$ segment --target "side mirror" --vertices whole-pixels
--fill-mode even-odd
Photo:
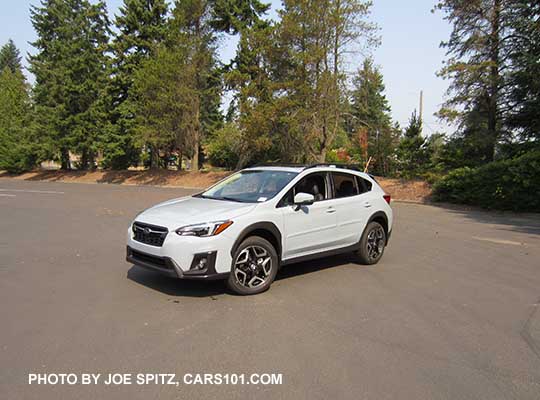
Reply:
[[[314,196],[311,194],[300,192],[302,193],[297,193],[294,198],[294,204],[298,206],[302,206],[314,204],[315,200]]]

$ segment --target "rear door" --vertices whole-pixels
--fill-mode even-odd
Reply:
[[[331,172],[332,188],[337,219],[336,239],[341,247],[349,246],[358,243],[364,228],[371,214],[371,204],[369,200],[369,192],[371,189],[371,184],[367,181],[357,175],[344,172]]]
[[[333,205],[333,200],[331,196],[331,186],[329,174],[325,172],[316,172],[306,176],[293,187],[283,198],[278,205],[282,213],[285,239],[283,253],[283,259],[294,258],[327,250],[337,246],[335,235],[337,224],[336,210]],[[301,192],[308,193],[314,195],[316,200],[312,205],[298,207],[293,204],[294,195]]]

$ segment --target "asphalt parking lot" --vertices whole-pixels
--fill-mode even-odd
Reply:
[[[242,398],[285,399],[540,399],[540,216],[509,214],[395,203],[396,226],[385,256],[376,267],[356,265],[353,257],[343,256],[284,267],[269,292],[248,298],[228,294],[223,283],[176,281],[125,263],[125,231],[135,213],[159,201],[187,194],[188,190],[147,187],[30,182],[0,179],[0,399],[145,399],[149,398],[176,399]],[[70,373],[83,373],[245,373],[282,373],[283,385],[193,385],[49,386],[28,384],[28,373]]]

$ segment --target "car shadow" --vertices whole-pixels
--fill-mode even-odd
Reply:
[[[280,268],[276,277],[276,280],[282,280],[302,275],[319,272],[324,270],[338,267],[349,264],[359,264],[358,257],[351,253],[345,253],[337,255],[303,262],[289,264]]]
[[[138,284],[168,295],[178,297],[208,297],[228,293],[226,286],[224,281],[206,281],[184,280],[168,277],[155,272],[149,271],[133,264],[126,274],[128,279]]]
[[[178,297],[209,297],[225,294],[234,295],[227,287],[223,280],[213,281],[201,281],[176,279],[159,274],[134,265],[133,264],[127,273],[127,278],[136,283],[167,295]],[[318,272],[348,264],[358,264],[356,257],[351,253],[318,259],[291,264],[280,268],[276,277],[276,281]]]

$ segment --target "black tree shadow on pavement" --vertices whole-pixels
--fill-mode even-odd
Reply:
[[[480,223],[494,225],[501,225],[496,229],[502,229],[510,231],[534,235],[540,235],[540,214],[530,213],[519,213],[507,211],[495,211],[457,205],[447,204],[433,204],[433,206],[447,210],[452,213],[473,221]]]

